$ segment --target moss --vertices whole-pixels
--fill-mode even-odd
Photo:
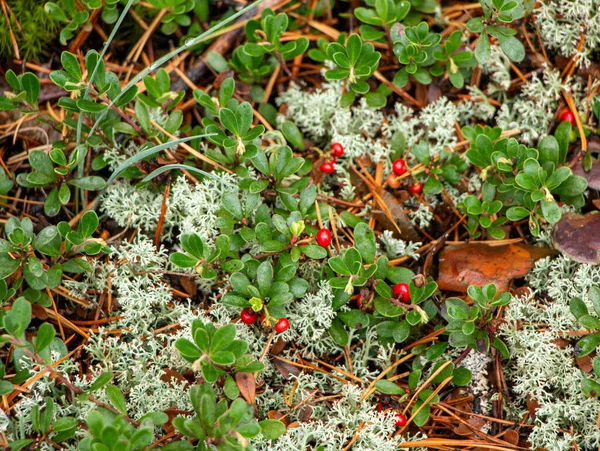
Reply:
[[[45,2],[36,0],[6,0],[9,8],[8,15],[10,19],[10,26],[15,36],[21,59],[35,61],[45,54],[56,35],[59,29],[59,23],[44,11]],[[0,59],[7,60],[16,56],[5,14],[0,14]]]

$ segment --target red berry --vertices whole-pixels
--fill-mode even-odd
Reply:
[[[334,157],[340,157],[342,156],[344,152],[344,148],[342,144],[337,142],[331,144],[331,152]]]
[[[576,123],[575,115],[573,113],[570,109],[564,109],[559,115],[559,121],[562,122],[567,121],[571,123],[571,125],[575,125]]]
[[[401,176],[403,174],[407,171],[406,163],[404,159],[398,159],[393,162],[393,163],[392,167],[393,171],[397,176]]]
[[[402,427],[406,425],[407,423],[407,417],[404,415],[400,413],[399,412],[396,416],[396,426],[398,427]]]
[[[356,299],[356,303],[359,308],[362,306],[362,302],[363,298],[362,295],[359,294]]]
[[[282,333],[286,331],[289,327],[290,324],[288,319],[286,318],[282,318],[277,321],[277,322],[274,327],[275,329],[278,333]]]
[[[333,162],[325,161],[327,162],[322,163],[320,167],[320,170],[325,173],[328,174],[332,174],[335,170]]]
[[[409,303],[411,298],[410,299],[410,294],[409,285],[405,283],[397,283],[393,288],[393,297],[405,303]]]
[[[378,412],[382,412],[383,410],[383,405],[382,403],[378,403],[376,407],[376,409]]]
[[[414,194],[418,194],[422,192],[423,188],[423,183],[419,182],[417,182],[409,187],[409,191]]]
[[[331,233],[328,229],[324,228],[323,228],[318,231],[318,232],[316,236],[316,240],[318,244],[322,247],[327,247],[330,245],[332,238]]]
[[[240,316],[241,321],[246,324],[252,324],[256,322],[258,318],[258,314],[250,309],[251,308],[244,308],[241,313]]]

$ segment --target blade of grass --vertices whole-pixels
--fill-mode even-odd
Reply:
[[[119,174],[132,165],[138,162],[167,148],[195,139],[213,136],[213,134],[204,134],[200,135],[196,135],[182,138],[167,142],[144,150],[130,157],[118,166],[108,179],[106,184],[104,190],[116,179]]]

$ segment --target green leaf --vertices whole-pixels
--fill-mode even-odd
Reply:
[[[237,219],[243,219],[244,215],[240,201],[238,195],[234,193],[230,192],[224,195],[222,199],[223,207]]]
[[[190,254],[198,259],[203,258],[204,254],[204,245],[202,239],[196,234],[184,234],[181,238],[181,244],[184,250]]]
[[[82,216],[78,226],[78,233],[85,238],[91,237],[96,230],[99,224],[98,217],[95,211],[92,210],[88,211]]]
[[[453,373],[453,377],[452,382],[457,386],[467,386],[472,378],[472,374],[470,370],[466,368],[461,367],[455,369]]]
[[[559,146],[557,141],[554,136],[545,136],[540,142],[538,147],[540,162],[543,166],[546,163],[550,162],[554,164],[554,168],[558,166],[559,158]]]
[[[489,38],[486,32],[484,30],[480,36],[478,40],[477,44],[475,48],[474,54],[478,62],[482,65],[486,63],[489,58],[490,54],[490,47]]]
[[[267,294],[271,286],[273,279],[273,267],[269,261],[263,261],[259,266],[257,270],[257,275],[256,279],[260,290],[263,296]]]
[[[78,80],[82,80],[82,72],[80,67],[79,62],[76,56],[66,51],[61,53],[61,62],[64,69]]]
[[[124,415],[127,415],[127,408],[125,398],[123,394],[119,388],[113,385],[111,385],[106,387],[105,391],[107,396],[115,408]]]
[[[31,305],[24,297],[19,297],[13,304],[11,310],[7,311],[4,318],[4,327],[8,333],[19,339],[20,339],[30,323],[32,310]]]
[[[89,388],[90,393],[101,388],[107,384],[113,379],[114,375],[112,372],[105,372],[99,375]]]
[[[173,252],[169,257],[170,262],[171,262],[178,267],[183,268],[188,268],[195,267],[198,262],[197,258],[189,256],[180,252]]]
[[[375,382],[375,388],[381,392],[385,394],[392,395],[403,395],[406,391],[395,383],[388,380],[383,379]]]
[[[353,34],[349,36],[346,44],[346,48],[348,56],[349,61],[351,66],[355,66],[360,56],[362,49],[362,40],[358,34]]]
[[[236,330],[235,325],[231,324],[227,324],[227,325],[219,327],[214,334],[211,345],[210,350],[211,355],[221,350],[226,349],[229,345],[235,338],[236,334]]]
[[[570,305],[569,305],[571,313],[575,316],[575,318],[579,319],[583,316],[589,314],[588,309],[585,303],[580,299],[574,296],[571,300]]]
[[[70,180],[69,184],[84,190],[92,190],[90,191],[99,190],[104,188],[106,184],[105,180],[101,177],[97,176],[87,176],[77,179]]]
[[[597,332],[586,336],[577,342],[577,346],[581,349],[577,357],[583,357],[587,355],[596,350],[597,347],[600,342],[600,332]]]
[[[600,316],[600,288],[594,286],[589,289],[588,295],[591,301],[596,314]]]
[[[541,204],[542,212],[545,218],[549,223],[554,224],[560,220],[561,216],[561,211],[559,205],[554,201],[548,203],[545,198],[541,200]]]
[[[50,345],[53,340],[55,336],[55,330],[52,324],[46,322],[39,327],[35,342],[35,350],[38,354]]]
[[[512,207],[507,210],[506,215],[507,218],[512,221],[519,221],[529,216],[530,212],[526,208],[522,207]]]
[[[507,36],[499,33],[496,37],[500,44],[500,46],[503,51],[512,61],[516,62],[520,62],[524,59],[525,55],[525,49],[522,43],[516,37],[512,36]]]
[[[464,320],[469,318],[470,309],[466,303],[461,299],[452,297],[446,300],[446,306],[448,314],[451,318],[459,320]]]
[[[197,346],[190,341],[186,339],[180,338],[175,343],[175,347],[188,362],[192,363],[201,357],[201,353]]]
[[[274,420],[268,419],[259,422],[260,428],[262,434],[266,440],[274,440],[285,434],[286,430],[285,424],[278,420]]]
[[[294,147],[301,150],[304,150],[304,141],[301,133],[296,124],[288,120],[282,124],[282,131],[287,141]]]
[[[40,89],[40,82],[37,76],[30,72],[25,72],[21,77],[21,83],[26,94],[26,98],[28,103],[36,108]]]
[[[372,264],[374,261],[376,253],[376,246],[375,235],[372,229],[365,223],[361,221],[354,229],[355,245],[366,264]]]
[[[92,100],[84,99],[80,99],[75,102],[77,106],[82,112],[94,113],[98,113],[104,111],[108,106],[104,104],[98,104]]]

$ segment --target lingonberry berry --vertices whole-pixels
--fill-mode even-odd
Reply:
[[[337,142],[331,144],[331,152],[334,157],[340,157],[342,156],[344,152],[344,148],[342,144]]]
[[[422,192],[423,188],[423,184],[424,183],[419,182],[415,183],[409,187],[409,191],[414,194],[418,194]]]
[[[396,189],[400,187],[400,181],[396,175],[392,173],[390,173],[387,177],[386,181],[388,186],[393,189]]]
[[[332,174],[335,170],[333,162],[327,161],[323,163],[322,163],[320,167],[320,170],[325,173],[328,174]]]
[[[401,302],[408,303],[410,302],[410,294],[409,285],[405,283],[399,283],[393,286],[393,297],[401,301]]]
[[[559,115],[559,121],[562,122],[567,121],[572,124],[570,125],[575,125],[576,123],[575,115],[573,113],[570,109],[564,109]]]
[[[274,327],[275,329],[278,333],[282,333],[284,332],[289,328],[290,324],[288,319],[286,318],[282,318],[277,321],[277,322]]]
[[[331,233],[328,229],[324,228],[323,228],[318,231],[318,232],[316,236],[316,240],[318,244],[322,247],[327,247],[330,245],[332,237],[331,238]]]
[[[249,308],[244,308],[241,313],[240,316],[241,321],[246,324],[252,324],[256,322],[258,318],[258,313],[257,313],[253,311]]]
[[[396,159],[393,163],[392,167],[393,171],[397,176],[401,176],[403,174],[407,171],[406,163],[404,159]]]
[[[396,416],[396,426],[398,427],[402,427],[406,425],[407,423],[407,417],[404,415],[400,413],[399,412]]]

